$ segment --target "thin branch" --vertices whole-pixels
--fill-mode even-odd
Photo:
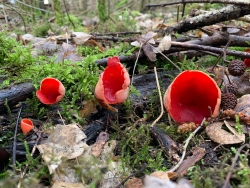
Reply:
[[[171,5],[183,4],[190,3],[210,3],[208,4],[217,3],[229,4],[242,5],[250,5],[250,1],[248,0],[236,0],[238,1],[232,0],[183,0],[179,1],[173,2],[158,4],[147,4],[146,7],[163,7]]]
[[[135,69],[138,61],[141,50],[143,44],[140,44],[139,51],[134,65],[132,75],[131,81],[131,85],[133,85],[133,81]]]
[[[232,174],[234,168],[236,164],[236,163],[241,151],[242,151],[242,149],[246,147],[249,148],[250,148],[250,145],[249,144],[245,144],[241,146],[238,150],[233,160],[233,162],[227,175],[226,179],[222,188],[227,188],[228,186],[229,181]]]
[[[15,174],[16,166],[16,152],[17,136],[17,130],[19,126],[19,121],[23,106],[21,103],[21,106],[19,110],[16,122],[14,136],[13,146],[12,153],[12,160],[13,170]]]
[[[185,157],[186,153],[187,147],[191,139],[203,126],[205,119],[206,118],[204,118],[199,127],[195,129],[195,131],[191,133],[185,142],[184,149],[182,156],[179,162],[170,170],[169,171],[169,172],[173,172],[178,169],[181,164],[183,161]]]
[[[172,46],[175,47],[181,47],[187,49],[203,50],[213,52],[219,54],[223,54],[223,49],[215,47],[206,46],[194,44],[190,44],[186,42],[187,43],[173,42],[175,41],[171,42],[171,48]],[[237,51],[233,50],[226,50],[227,55],[237,56],[239,57],[246,58],[250,58],[250,53]]]
[[[22,15],[15,9],[7,4],[3,3],[5,6],[11,9],[17,13],[21,18],[23,22],[25,33],[27,33],[27,30],[25,21]]]
[[[70,16],[67,9],[66,5],[65,0],[63,0],[64,5],[67,16],[69,21],[75,30],[75,28],[76,28],[74,23],[70,17]]]
[[[39,8],[29,5],[18,0],[14,0],[17,2],[25,6],[38,10],[49,13],[53,13],[52,12]]]
[[[158,90],[160,101],[161,108],[161,112],[157,119],[155,119],[153,123],[152,123],[150,127],[152,127],[159,121],[162,116],[164,112],[163,104],[162,97],[162,96],[159,83],[157,71],[155,66],[154,68],[155,76]]]

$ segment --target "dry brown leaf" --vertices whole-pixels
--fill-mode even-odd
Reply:
[[[92,35],[87,34],[83,32],[74,32],[71,34],[75,36],[73,38],[74,42],[78,45],[81,45],[88,41],[92,36]]]
[[[250,107],[250,94],[245,94],[247,95],[243,95],[242,97],[238,99],[238,102],[234,110],[237,112],[239,112],[245,110]],[[249,115],[250,117],[250,114],[248,114]]]
[[[85,186],[81,183],[74,183],[62,182],[56,181],[51,188],[68,188],[66,187],[75,188],[86,188],[89,186]]]
[[[98,103],[94,97],[93,99],[92,99],[88,101],[87,102],[84,106],[80,111],[80,117],[84,118],[85,117],[89,115],[93,112],[96,111],[96,106]]]
[[[143,188],[143,186],[142,179],[136,178],[135,177],[133,178],[128,180],[125,184],[125,188]]]
[[[211,124],[206,127],[206,132],[210,139],[215,142],[221,144],[235,144],[245,142],[245,135],[243,134],[239,134],[232,126],[231,128],[230,124],[226,121],[222,122],[216,122]],[[222,130],[222,125],[224,125],[224,123],[227,127],[231,132],[231,133],[223,129]]]
[[[171,46],[171,36],[169,35],[167,35],[162,39],[161,40],[157,48],[156,47],[157,50],[154,49],[155,54],[156,53],[159,53],[159,50],[161,52],[166,50],[170,50],[169,49]]]
[[[207,71],[215,75],[214,76],[213,78],[217,84],[217,85],[221,85],[223,78],[224,73],[223,68],[224,67],[220,67],[216,66],[218,67],[207,68],[209,69]]]
[[[153,62],[157,60],[156,57],[156,55],[152,47],[149,45],[145,43],[142,47],[144,54],[145,54],[149,61]]]
[[[183,176],[187,174],[187,171],[189,167],[194,166],[196,162],[200,161],[206,153],[205,149],[200,147],[195,147],[192,151],[192,155],[187,157],[181,164],[177,170],[176,173],[177,174],[180,176]],[[174,177],[177,178],[177,175]],[[171,178],[170,175],[169,177]]]
[[[91,154],[96,157],[100,156],[100,155],[102,152],[104,146],[108,140],[109,136],[107,132],[100,132],[99,136],[97,138],[96,142],[92,145]]]
[[[104,52],[104,48],[100,45],[99,45],[95,40],[91,39],[87,41],[86,41],[85,45],[91,47],[98,47],[98,49],[100,52]]]
[[[157,171],[150,174],[150,176],[152,176],[162,179],[169,180],[170,179],[169,176],[169,172],[159,171]]]
[[[67,125],[57,125],[51,133],[45,143],[42,144],[37,146],[38,149],[42,155],[42,157],[47,164],[51,174],[55,170],[61,162],[61,158],[64,157],[71,159],[76,158],[76,157],[81,155],[88,147],[88,146],[85,142],[81,141],[86,138],[86,136],[80,128],[75,124],[71,124]]]
[[[238,94],[241,95],[249,94],[250,92],[250,72],[246,71],[245,72],[242,76],[236,76],[238,77],[230,75],[229,74],[229,78],[231,82],[235,83],[238,87]],[[226,85],[227,83],[228,85],[228,80],[225,75],[224,80]]]

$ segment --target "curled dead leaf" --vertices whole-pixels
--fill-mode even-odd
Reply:
[[[215,142],[221,144],[235,144],[245,142],[245,136],[244,134],[240,134],[226,121],[222,122],[216,122],[211,124],[206,127],[206,132],[210,139]],[[223,129],[222,130],[222,126],[225,124],[231,133]],[[234,122],[230,122],[231,124]]]
[[[159,53],[159,50],[161,52],[167,50],[169,50],[171,46],[171,36],[170,35],[166,35],[160,42],[158,47],[156,48],[157,50],[154,49],[155,54],[156,53]]]

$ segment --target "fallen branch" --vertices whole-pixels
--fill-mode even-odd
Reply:
[[[171,46],[176,47],[180,47],[184,49],[182,50],[191,49],[206,51],[213,52],[218,54],[222,54],[223,53],[223,49],[215,47],[199,45],[186,43],[175,42],[171,42]],[[250,53],[237,51],[233,50],[226,50],[226,54],[228,55],[240,57],[245,58],[250,58]]]
[[[15,105],[19,102],[24,100],[29,97],[32,96],[32,92],[36,90],[35,89],[34,86],[30,83],[23,83],[21,84],[15,85],[10,88],[6,89],[0,90],[0,111],[2,111],[6,110],[7,107],[5,105],[6,99],[8,103],[9,108]]]
[[[216,3],[228,4],[243,5],[250,5],[250,1],[248,0],[236,0],[238,1],[232,0],[183,0],[179,1],[173,2],[158,4],[147,4],[146,7],[163,7],[171,5],[185,4],[188,3],[211,3],[209,4]]]
[[[179,168],[183,161],[186,154],[186,150],[189,143],[192,137],[202,128],[205,121],[205,118],[204,118],[200,126],[193,131],[189,136],[185,142],[184,148],[183,148],[184,150],[182,156],[180,160],[173,168],[169,170],[169,172],[173,172]]]
[[[166,27],[165,32],[169,33],[173,31],[176,32],[180,33],[199,28],[205,26],[211,25],[220,22],[227,21],[232,19],[236,19],[245,15],[250,14],[250,10],[249,6],[243,5],[232,5],[224,7],[222,9],[218,10],[210,11],[204,14],[199,15],[194,17],[188,18],[181,21],[175,25],[171,27]]]
[[[225,181],[222,188],[227,188],[228,186],[229,181],[234,168],[236,164],[238,158],[243,148],[244,149],[245,147],[250,148],[250,145],[249,144],[245,144],[241,146],[238,150],[233,160],[233,162],[228,173]]]

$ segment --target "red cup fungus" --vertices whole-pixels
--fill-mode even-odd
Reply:
[[[24,135],[28,134],[33,128],[33,123],[30,119],[26,118],[25,118],[21,120],[21,129]]]
[[[169,86],[164,96],[164,105],[169,114],[173,119],[177,123],[187,123],[192,122],[200,124],[204,118],[210,117],[211,112],[213,117],[218,116],[220,106],[221,98],[221,92],[215,81],[209,76],[207,74],[197,70],[188,70],[179,74],[173,81]]]
[[[250,67],[250,59],[249,58],[245,58],[244,61],[245,64],[247,68]],[[250,53],[250,49],[247,49],[244,51]]]
[[[102,103],[111,104],[119,104],[123,102],[127,99],[129,92],[129,88],[130,80],[129,75],[126,69],[120,62],[119,57],[115,56],[116,57],[108,58],[107,66],[104,71],[104,72],[100,74],[98,83],[97,84],[95,88],[95,95],[98,100]]]
[[[54,104],[62,100],[65,94],[65,88],[61,82],[58,79],[54,78],[49,78],[49,77],[42,80],[40,86],[40,91],[39,89],[36,93],[36,95],[40,101],[44,104],[50,105],[48,104]]]

